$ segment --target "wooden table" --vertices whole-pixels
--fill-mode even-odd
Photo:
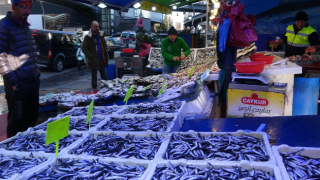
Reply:
[[[145,61],[144,63],[145,57],[115,57],[116,65],[116,77],[118,77],[118,68],[122,68],[124,67],[124,63],[126,63],[126,67],[129,68],[133,68],[133,67],[137,68],[141,68],[140,69],[139,75],[142,77],[143,76],[143,72],[146,66]],[[119,78],[121,78],[120,76]]]

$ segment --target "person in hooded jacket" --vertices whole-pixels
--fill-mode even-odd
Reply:
[[[5,97],[7,101],[9,113],[7,119],[8,123],[7,128],[7,138],[14,136],[19,132],[25,131],[30,127],[34,127],[38,119],[40,75],[37,63],[37,52],[36,43],[31,31],[29,28],[30,24],[27,22],[32,6],[31,0],[12,0],[12,13],[10,10],[7,14],[0,22],[0,73],[4,80],[5,93],[6,93]]]

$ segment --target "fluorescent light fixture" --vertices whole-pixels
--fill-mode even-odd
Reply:
[[[220,3],[214,3],[214,9],[216,9],[220,8]]]
[[[156,11],[156,7],[154,5],[152,8],[152,11]]]
[[[174,11],[176,8],[177,10],[177,6],[173,6]]]
[[[101,8],[106,8],[107,6],[103,3],[101,3],[97,6]]]
[[[138,9],[142,6],[140,2],[135,3],[133,6],[135,9]]]

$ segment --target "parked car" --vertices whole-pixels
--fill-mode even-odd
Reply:
[[[114,52],[117,51],[121,51],[121,44],[117,39],[111,38],[105,38],[106,42],[108,46],[108,54],[110,59],[113,58],[114,58]]]
[[[132,43],[128,44],[128,47],[131,48],[135,48],[137,42],[136,41],[136,32],[134,31],[123,31],[121,34],[120,39],[120,41],[123,45],[123,39],[128,39],[128,38],[132,39]]]
[[[109,37],[111,38],[116,39],[118,39],[116,40],[120,42],[120,38],[121,34],[114,34]]]
[[[59,72],[63,70],[65,65],[74,64],[76,65],[78,61],[76,55],[78,50],[81,46],[82,43],[80,39],[76,34],[67,32],[60,31],[40,30],[33,29],[32,32],[34,37],[36,41],[37,49],[37,59],[38,59],[37,63],[40,65],[44,65],[51,68],[55,71]]]

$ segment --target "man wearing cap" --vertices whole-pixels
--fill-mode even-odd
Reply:
[[[189,47],[183,39],[179,37],[177,37],[177,31],[173,26],[169,29],[168,33],[168,37],[162,40],[161,47],[161,53],[164,59],[163,62],[163,74],[176,73],[181,64],[181,60],[185,60],[190,53],[190,49]],[[184,53],[182,55],[181,53],[181,49],[183,49]]]
[[[319,35],[315,29],[311,27],[308,23],[308,16],[305,12],[301,11],[300,11],[296,14],[295,19],[295,24],[293,25],[289,25],[287,28],[286,33],[277,43],[272,46],[272,50],[273,50],[279,46],[286,44],[285,55],[285,57],[287,57],[295,55],[302,55],[306,53],[307,52],[311,52],[313,53],[317,51],[320,51],[320,46]]]
[[[1,19],[0,24],[0,73],[4,80],[4,84],[9,113],[7,118],[8,122],[7,129],[7,138],[10,138],[20,132],[26,131],[30,127],[32,127],[36,124],[38,116],[40,76],[40,72],[38,68],[36,55],[37,49],[35,40],[29,28],[30,25],[27,21],[29,15],[32,7],[31,0],[12,0],[12,12],[8,12],[5,18]]]

